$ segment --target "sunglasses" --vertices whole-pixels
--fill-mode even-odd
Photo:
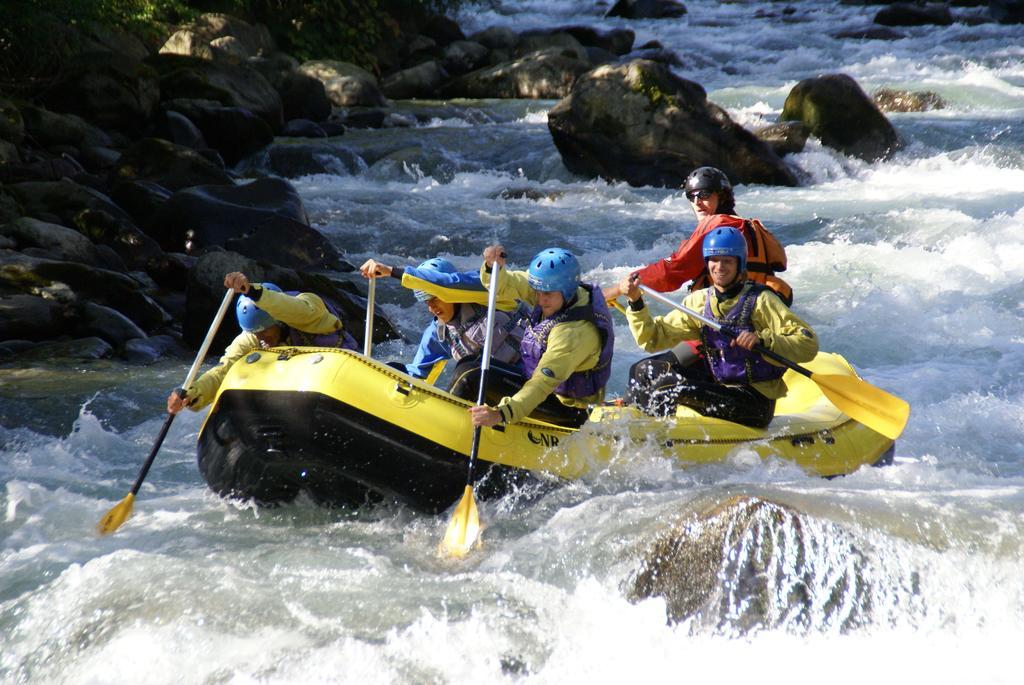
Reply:
[[[714,193],[714,191],[708,190],[698,190],[696,191],[689,191],[685,193],[686,196],[689,201],[693,202],[698,199],[702,200],[706,200],[710,198]]]

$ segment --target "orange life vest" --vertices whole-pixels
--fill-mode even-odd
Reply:
[[[793,302],[793,292],[789,284],[774,274],[787,270],[787,258],[784,248],[775,236],[757,219],[745,219],[743,225],[743,232],[747,242],[748,251],[746,268],[748,280],[763,284],[772,289],[788,307]],[[710,284],[705,270],[690,286],[691,291],[706,287]]]

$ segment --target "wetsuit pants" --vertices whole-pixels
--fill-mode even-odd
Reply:
[[[687,406],[703,415],[726,420],[756,428],[765,428],[773,417],[775,403],[750,386],[723,385],[714,379],[705,362],[683,365],[673,350],[640,360],[631,367],[626,402],[635,405],[646,413],[656,416],[673,416],[677,405]]]
[[[485,392],[485,403],[491,406],[496,406],[502,397],[514,395],[528,380],[518,368],[504,363],[492,360],[488,370],[487,385]],[[530,414],[530,418],[568,427],[579,428],[588,418],[590,414],[587,410],[562,404],[554,394],[548,397]],[[452,384],[449,391],[456,396],[475,402],[478,398],[480,379],[480,360],[478,355],[461,359],[454,370]]]

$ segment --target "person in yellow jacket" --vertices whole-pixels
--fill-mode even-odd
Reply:
[[[742,234],[733,227],[719,227],[704,237],[703,253],[712,286],[692,292],[682,301],[686,307],[720,323],[733,335],[724,334],[679,311],[652,318],[643,301],[635,274],[619,284],[628,297],[627,318],[637,344],[647,351],[667,350],[684,340],[701,340],[703,362],[683,367],[671,351],[636,362],[631,369],[626,401],[654,415],[673,415],[678,403],[704,414],[758,428],[766,427],[773,417],[775,401],[786,394],[786,385],[781,379],[786,369],[752,350],[758,344],[796,363],[810,361],[818,352],[818,341],[810,326],[790,310],[771,289],[746,279],[747,244]]]
[[[505,252],[499,244],[485,249],[480,281],[489,286],[496,265],[499,276],[497,298],[502,299],[515,298],[532,308],[520,348],[525,377],[517,391],[501,398],[496,407],[477,406],[470,409],[474,426],[490,426],[517,421],[530,416],[573,427],[581,425],[588,417],[587,406],[601,403],[610,373],[614,339],[611,317],[599,286],[580,283],[580,266],[574,255],[562,248],[549,248],[538,253],[531,261],[528,271],[505,271]]]
[[[356,341],[345,331],[337,311],[321,297],[312,293],[286,293],[272,283],[251,283],[245,273],[233,272],[225,275],[224,286],[240,294],[236,303],[236,315],[242,331],[227,348],[218,365],[197,378],[189,388],[173,390],[167,400],[167,412],[176,414],[186,407],[197,410],[211,403],[232,364],[255,350],[266,349],[282,344],[297,346],[340,347],[346,349],[357,349]]]

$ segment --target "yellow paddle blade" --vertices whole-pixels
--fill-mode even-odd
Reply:
[[[860,423],[893,440],[897,439],[902,432],[909,418],[910,406],[906,401],[854,376],[821,374],[812,374],[810,379],[818,384],[827,398],[841,411]]]
[[[97,530],[98,534],[103,535],[111,534],[119,528],[132,513],[135,496],[129,493],[121,502],[108,511],[108,513],[102,518],[97,526]]]
[[[467,485],[462,498],[456,506],[444,538],[440,546],[439,551],[444,554],[455,557],[464,557],[479,539],[480,525],[478,512],[473,490],[471,485]]]

